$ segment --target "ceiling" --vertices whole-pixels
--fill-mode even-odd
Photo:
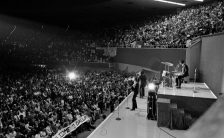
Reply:
[[[113,25],[121,23],[126,23],[138,20],[143,20],[147,17],[149,17],[160,14],[169,13],[173,11],[177,8],[181,8],[183,6],[177,6],[169,4],[157,2],[153,0],[9,0],[5,1],[1,1],[0,9],[0,13],[6,15],[42,22],[51,23],[49,24],[68,25],[66,24],[81,26],[92,26],[99,25],[97,26],[106,25]],[[184,3],[187,5],[190,5],[200,3],[193,0],[171,0],[174,1]]]

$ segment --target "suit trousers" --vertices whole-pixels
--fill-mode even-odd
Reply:
[[[137,104],[136,100],[137,94],[134,94],[132,98],[132,109],[136,109],[137,108]]]
[[[145,95],[145,91],[144,86],[140,86],[140,98],[143,98]]]
[[[181,75],[177,77],[176,80],[176,85],[177,87],[181,87],[182,79],[187,76],[184,75]]]

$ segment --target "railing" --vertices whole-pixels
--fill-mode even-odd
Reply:
[[[180,46],[174,45],[151,45],[147,46],[142,46],[128,47],[119,47],[119,46],[116,48],[134,48],[138,49],[142,48],[145,49],[143,48],[147,49],[151,49],[149,48],[154,49],[163,49],[178,48],[186,48],[186,45],[178,45]]]

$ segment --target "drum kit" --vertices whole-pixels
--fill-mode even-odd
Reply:
[[[174,85],[175,83],[176,76],[177,77],[182,74],[178,71],[177,70],[179,69],[175,68],[174,67],[174,71],[170,71],[170,68],[174,66],[172,63],[168,62],[161,62],[164,66],[165,64],[165,70],[163,70],[162,74],[163,82],[162,80],[163,87],[173,87],[173,83]]]

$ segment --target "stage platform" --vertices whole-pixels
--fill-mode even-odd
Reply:
[[[131,108],[132,100],[131,102],[132,94],[131,94],[120,104],[119,113],[119,117],[122,119],[119,121],[115,119],[118,117],[118,109],[117,109],[112,113],[87,137],[90,138],[175,138],[180,138],[185,134],[183,133],[187,131],[179,130],[170,130],[167,128],[161,128],[157,127],[157,121],[148,120],[146,119],[147,111],[147,98],[141,99],[137,97],[137,101],[138,107],[139,108],[134,111],[130,111],[130,109],[126,109],[127,106]]]
[[[163,98],[170,99],[171,101],[171,103],[176,103],[178,107],[179,108],[184,109],[186,112],[191,114],[192,116],[197,118],[201,116],[217,99],[217,98],[214,94],[205,83],[183,83],[181,89],[172,88],[168,87],[164,87],[160,86],[158,92],[158,98]]]
[[[158,94],[163,95],[167,95],[180,96],[189,97],[204,98],[213,99],[217,99],[217,98],[214,94],[205,83],[183,83],[181,89],[172,88],[168,87],[162,87],[160,84],[160,90],[159,88]],[[195,90],[194,88],[195,85]]]

